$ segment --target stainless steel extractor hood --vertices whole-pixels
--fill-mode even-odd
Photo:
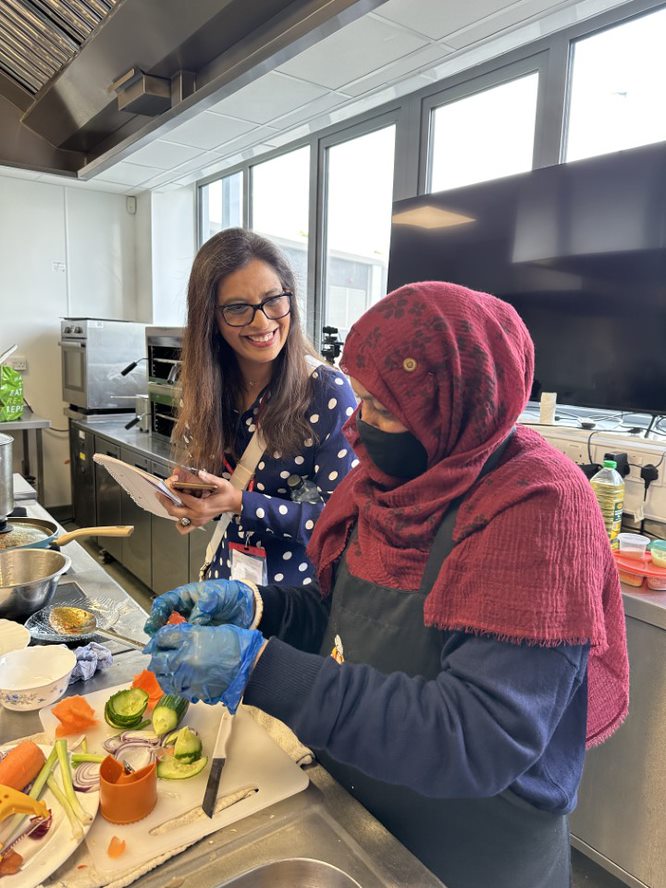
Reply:
[[[174,125],[241,87],[252,77],[289,58],[340,27],[381,4],[380,0],[155,0],[2,0],[0,7],[0,164],[54,171],[89,178],[156,136],[157,130]]]

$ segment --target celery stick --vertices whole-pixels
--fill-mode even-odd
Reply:
[[[71,760],[72,765],[77,765],[83,762],[101,763],[108,756],[88,753],[72,753]]]
[[[72,831],[72,838],[80,840],[83,835],[83,831],[79,820],[68,799],[58,785],[54,775],[50,775],[47,781],[47,785],[65,811],[69,820]]]
[[[81,749],[83,753],[87,753],[88,752],[87,739],[84,735],[82,742],[81,743]]]
[[[75,814],[81,822],[86,824],[92,822],[93,817],[83,809],[77,797],[73,787],[67,744],[64,739],[58,739],[55,744],[63,785],[65,795],[71,807]]]

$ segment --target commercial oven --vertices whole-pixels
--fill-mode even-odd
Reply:
[[[158,327],[148,326],[146,330],[146,349],[148,365],[148,392],[150,404],[151,432],[170,439],[177,416],[177,411],[180,398],[179,380],[183,332],[183,327]]]
[[[65,402],[82,413],[116,412],[134,410],[133,396],[146,393],[145,348],[145,325],[135,322],[86,318],[64,318],[61,323],[62,383],[62,395]],[[142,361],[135,369],[123,376],[122,372],[131,362]]]

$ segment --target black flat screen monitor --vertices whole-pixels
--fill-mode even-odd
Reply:
[[[532,398],[537,400],[542,390],[556,392],[560,404],[660,414],[666,412],[666,144],[660,144],[536,170],[527,173],[394,203],[388,275],[389,290],[413,281],[434,280],[449,281],[494,294],[510,303],[520,312],[536,344],[536,365]]]

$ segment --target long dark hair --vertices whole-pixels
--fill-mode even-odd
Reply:
[[[195,467],[219,473],[226,450],[238,459],[234,445],[237,429],[237,396],[243,389],[243,380],[235,353],[220,334],[216,318],[217,291],[219,282],[254,259],[264,262],[274,270],[283,288],[292,292],[290,329],[284,345],[274,363],[268,396],[262,404],[261,428],[268,450],[287,455],[295,454],[312,432],[305,418],[312,394],[305,355],[316,353],[301,329],[294,274],[285,256],[273,243],[256,233],[240,228],[230,228],[217,233],[202,246],[195,257],[189,279],[187,301],[187,323],[183,343],[180,379],[182,403],[172,439],[181,459],[184,453]]]

